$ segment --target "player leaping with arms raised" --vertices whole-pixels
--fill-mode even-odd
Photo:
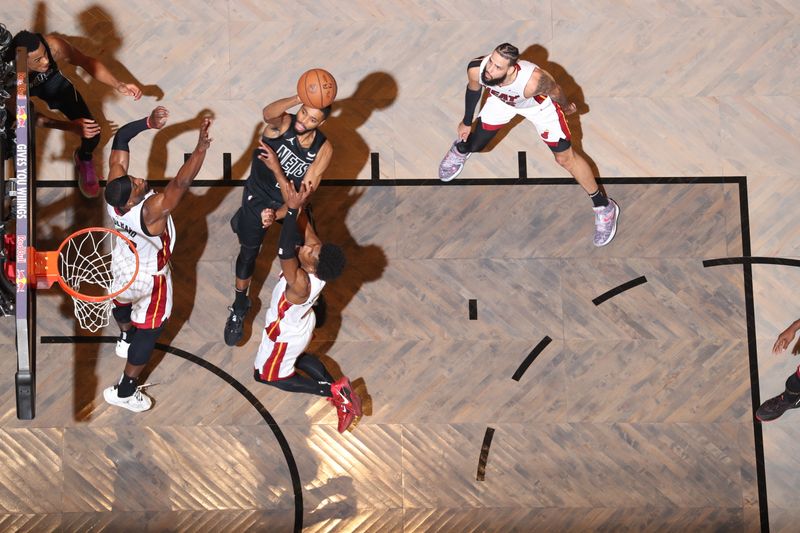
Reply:
[[[335,381],[318,359],[304,352],[312,337],[316,321],[312,307],[327,282],[339,276],[344,268],[345,260],[342,250],[338,246],[321,242],[302,208],[312,191],[308,183],[302,182],[299,193],[288,181],[273,150],[262,141],[260,145],[261,154],[257,157],[275,174],[286,208],[286,213],[280,235],[278,254],[282,271],[280,278],[273,291],[260,346],[255,361],[254,377],[257,381],[291,392],[301,392],[328,397],[338,411],[338,431],[343,433],[356,417],[361,415],[361,402],[346,376]],[[307,375],[296,374],[296,370],[300,370]],[[302,228],[304,242],[300,237]]]
[[[110,160],[109,181],[105,191],[108,212],[116,229],[133,241],[140,258],[139,271],[131,287],[114,299],[113,315],[122,332],[116,348],[117,355],[127,358],[123,374],[117,384],[103,390],[106,402],[137,412],[144,411],[152,406],[152,399],[141,392],[137,379],[150,359],[157,339],[165,327],[165,323],[171,312],[173,299],[170,266],[169,262],[174,248],[176,232],[171,213],[176,208],[201,168],[211,140],[209,136],[210,118],[203,119],[197,144],[191,155],[161,194],[151,191],[145,179],[128,175],[129,159],[129,142],[134,136],[148,129],[162,129],[166,123],[170,112],[160,105],[147,117],[121,127],[114,138]],[[131,261],[131,253],[126,244],[118,242],[112,257],[112,272],[124,269]]]

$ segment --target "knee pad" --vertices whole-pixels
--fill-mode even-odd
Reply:
[[[236,261],[235,274],[238,279],[249,279],[253,274],[260,247],[251,247],[242,245]]]
[[[131,322],[132,306],[131,304],[119,305],[114,304],[112,311],[112,314],[116,321],[122,324],[127,324]]]
[[[157,340],[165,327],[164,323],[160,327],[153,329],[137,329],[136,333],[133,337],[128,352],[128,363],[137,366],[147,364],[149,361],[155,346]]]

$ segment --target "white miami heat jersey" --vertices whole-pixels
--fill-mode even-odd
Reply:
[[[512,83],[506,86],[489,86],[483,83],[482,79],[482,75],[491,55],[487,55],[481,62],[479,67],[479,71],[481,75],[480,81],[481,85],[487,88],[490,94],[498,98],[507,104],[516,108],[529,108],[538,106],[550,97],[543,95],[539,95],[529,98],[524,97],[524,90],[534,70],[538,66],[528,61],[520,60],[515,66],[517,73],[516,77]]]
[[[143,200],[126,213],[122,214],[113,207],[107,204],[107,211],[113,221],[115,229],[130,239],[134,244],[139,256],[139,276],[163,274],[168,270],[170,258],[174,247],[176,231],[171,215],[167,217],[167,222],[164,230],[160,235],[152,236],[146,233],[142,219],[142,212],[145,200],[157,193],[150,191]],[[127,245],[121,239],[117,239],[113,252],[113,263],[124,263],[132,259],[132,254]]]
[[[266,322],[265,335],[274,342],[287,342],[308,336],[312,333],[316,323],[316,318],[311,309],[326,283],[309,272],[310,292],[309,297],[301,304],[294,304],[288,301],[285,294],[287,286],[286,280],[282,274],[272,293],[270,305],[266,315]]]

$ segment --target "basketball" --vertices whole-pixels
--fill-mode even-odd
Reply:
[[[337,92],[337,83],[333,76],[325,70],[321,69],[311,69],[300,76],[297,85],[297,94],[304,105],[318,109],[324,108],[332,104],[335,99]]]

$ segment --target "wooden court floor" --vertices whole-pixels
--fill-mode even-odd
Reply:
[[[175,310],[147,376],[156,406],[138,416],[104,404],[101,391],[118,377],[123,362],[113,354],[114,327],[92,336],[76,327],[69,299],[57,290],[38,292],[37,416],[32,422],[15,419],[13,321],[1,321],[0,439],[0,531],[293,531],[463,531],[793,531],[798,513],[797,414],[791,412],[770,426],[753,426],[751,375],[757,371],[761,400],[777,394],[794,366],[791,358],[768,355],[775,336],[800,314],[793,292],[800,275],[793,266],[706,263],[721,258],[800,256],[795,212],[800,122],[794,57],[800,7],[795,2],[700,2],[644,9],[627,3],[534,0],[512,4],[298,2],[290,11],[274,2],[214,1],[158,3],[21,2],[3,15],[6,26],[59,32],[146,89],[141,103],[117,98],[80,73],[71,72],[104,126],[102,150],[106,158],[113,129],[163,103],[172,111],[171,127],[141,134],[132,144],[132,173],[153,179],[172,178],[196,139],[197,118],[204,109],[215,113],[214,142],[198,180],[232,179],[228,184],[192,188],[175,216],[178,236],[174,260]],[[327,68],[339,79],[340,101],[323,129],[335,145],[335,160],[313,202],[322,238],[343,245],[349,261],[345,276],[326,287],[327,315],[310,348],[335,375],[348,374],[365,400],[365,416],[345,435],[337,434],[335,411],[320,398],[284,393],[253,382],[251,368],[270,291],[277,278],[277,231],[267,236],[251,293],[257,297],[241,347],[222,343],[237,247],[227,221],[237,208],[262,105],[291,93],[297,76],[311,65]],[[462,176],[447,186],[433,179],[463,107],[463,66],[506,39],[557,76],[584,108],[569,126],[622,211],[617,238],[606,248],[593,248],[591,203],[554,163],[529,124],[517,123],[486,153],[472,156]],[[39,131],[37,206],[40,247],[54,246],[71,229],[105,222],[100,201],[83,199],[72,185],[68,158],[76,140],[60,132]],[[519,152],[525,153],[527,179],[520,179]]]

